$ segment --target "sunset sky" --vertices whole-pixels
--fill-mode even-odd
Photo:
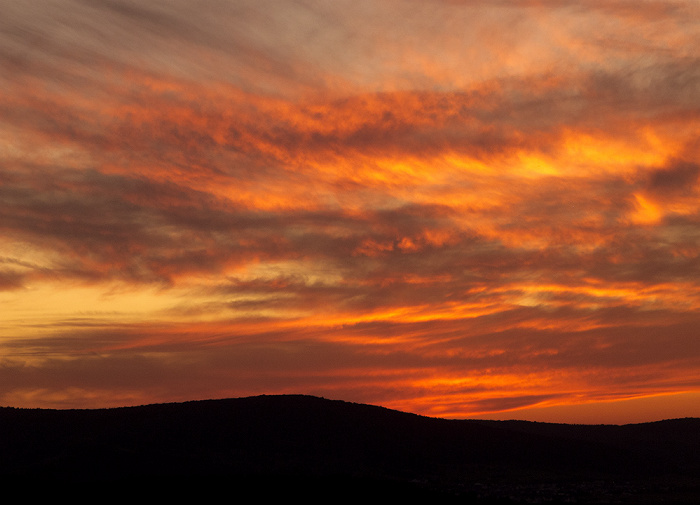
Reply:
[[[0,0],[0,405],[17,407],[90,408],[294,392],[383,406],[424,415],[587,423],[628,423],[700,415],[700,2],[693,0],[156,0]]]

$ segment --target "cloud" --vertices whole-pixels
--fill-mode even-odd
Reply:
[[[543,401],[565,402],[697,388],[691,327],[696,323],[699,249],[695,110],[698,104],[697,28],[687,21],[696,8],[688,2],[381,2],[277,2],[262,9],[254,2],[42,2],[25,5],[8,2],[0,26],[0,60],[13,70],[2,76],[5,92],[0,99],[0,294],[14,313],[2,324],[7,355],[3,398],[71,403],[112,389],[116,401],[293,390],[312,391],[428,411],[510,409]]]
[[[12,270],[4,270],[0,270],[0,291],[7,290],[12,290],[21,288],[23,285],[23,280],[24,276],[20,273],[16,271]]]
[[[651,172],[650,175],[649,185],[651,190],[663,193],[693,192],[698,179],[698,174],[700,171],[700,166],[695,163],[678,160],[668,167]]]

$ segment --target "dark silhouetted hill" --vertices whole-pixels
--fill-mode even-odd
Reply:
[[[298,395],[281,395],[90,410],[0,409],[0,475],[6,483],[62,485],[102,484],[121,491],[137,485],[159,487],[159,493],[202,493],[225,489],[238,496],[245,491],[264,496],[426,498],[465,503],[563,502],[584,503],[653,503],[661,501],[700,503],[700,419],[689,418],[630,425],[574,425],[509,421],[448,420],[424,417],[373,406]]]

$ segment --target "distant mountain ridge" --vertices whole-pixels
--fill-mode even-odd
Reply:
[[[609,503],[673,497],[676,502],[700,503],[700,419],[690,418],[629,425],[575,425],[509,421],[453,420],[425,417],[374,406],[301,395],[265,395],[252,397],[90,410],[61,410],[0,408],[0,476],[10,483],[19,480],[70,483],[119,483],[164,481],[205,482],[210,486],[235,482],[237,488],[255,485],[256,489],[310,492],[326,488],[361,494],[383,490],[392,495],[431,493],[465,503],[555,501],[591,502],[603,495]]]

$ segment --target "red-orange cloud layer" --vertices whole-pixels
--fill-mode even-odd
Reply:
[[[71,2],[61,5],[45,0],[9,6],[0,26],[0,358],[0,402],[13,406],[92,407],[268,393],[309,393],[449,417],[492,416],[578,421],[623,422],[697,414],[700,388],[700,225],[698,117],[700,92],[698,7],[691,1],[430,2],[404,1],[258,2]]]

